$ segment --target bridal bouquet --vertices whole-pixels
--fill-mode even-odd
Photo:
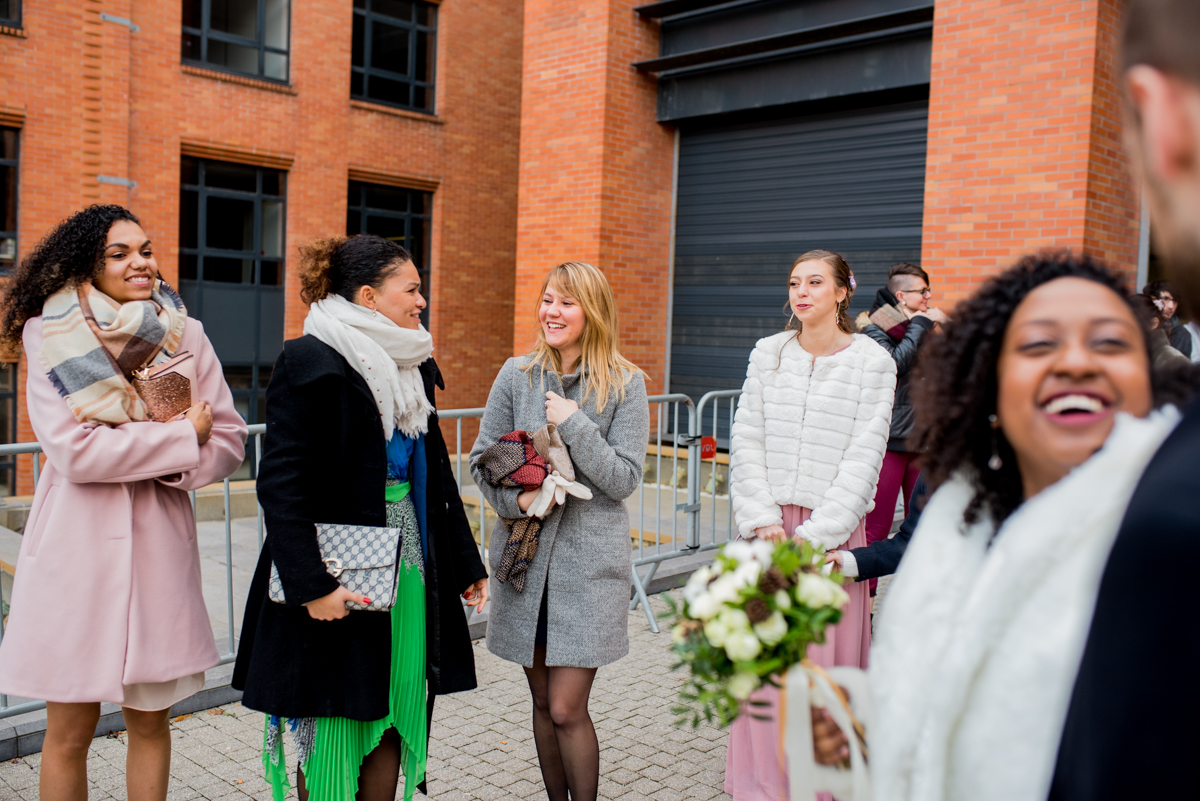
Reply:
[[[751,693],[765,682],[778,686],[775,680],[804,659],[810,643],[824,643],[825,627],[837,623],[850,596],[840,587],[841,575],[824,575],[824,551],[806,542],[732,541],[719,550],[712,565],[694,572],[684,589],[682,606],[668,599],[673,617],[673,649],[679,660],[673,668],[687,667],[691,674],[679,696],[683,704],[674,708],[678,725],[690,722],[694,728],[703,720],[726,726],[734,720]]]

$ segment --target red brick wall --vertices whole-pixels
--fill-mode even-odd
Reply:
[[[1134,276],[1136,270],[1139,205],[1119,142],[1120,112],[1115,80],[1115,41],[1119,15],[1119,0],[938,0],[935,10],[922,258],[938,292],[949,301],[964,297],[985,277],[1010,265],[1018,256],[1045,247],[1069,247],[1104,257]]]
[[[651,394],[664,388],[673,130],[655,122],[655,82],[632,68],[630,63],[657,55],[657,26],[633,13],[634,0],[583,0],[569,4],[547,0],[526,0],[525,16],[520,177],[513,353],[526,353],[536,339],[535,305],[537,292],[550,267],[567,260],[589,261],[605,272],[617,298],[622,351],[648,373]]]
[[[26,112],[21,142],[20,249],[22,256],[59,220],[91,201],[123,203],[138,213],[156,244],[164,278],[178,278],[179,157],[185,142],[197,153],[222,154],[229,160],[289,165],[287,207],[287,336],[298,336],[306,313],[295,280],[298,246],[313,238],[344,233],[348,174],[354,168],[418,187],[436,187],[432,233],[431,327],[448,388],[439,401],[443,408],[482,405],[496,371],[511,351],[521,67],[522,0],[444,0],[439,9],[436,119],[349,100],[351,5],[343,0],[293,2],[290,87],[283,90],[251,80],[225,79],[180,65],[180,4],[174,0],[86,0],[75,2],[25,2],[24,38],[0,35],[0,107]],[[99,19],[99,11],[133,19],[139,33]],[[135,189],[96,183],[97,174],[132,178]],[[21,414],[20,440],[33,439],[26,416]]]

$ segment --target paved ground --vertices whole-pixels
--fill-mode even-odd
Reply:
[[[727,734],[714,728],[676,729],[670,712],[681,677],[670,672],[669,633],[651,634],[640,610],[629,615],[630,656],[599,671],[590,707],[601,741],[601,799],[728,799],[720,790],[723,779]],[[475,648],[480,687],[476,691],[442,698],[436,709],[429,764],[430,794],[437,799],[544,798],[530,728],[528,695],[521,668],[493,657],[479,641]],[[262,716],[235,704],[173,721],[174,751],[169,801],[200,799],[271,799],[261,775]],[[90,800],[125,799],[124,774],[125,742],[123,735],[96,739],[89,762]],[[0,765],[0,800],[36,801],[40,754]],[[655,608],[662,614],[666,606],[656,597]]]

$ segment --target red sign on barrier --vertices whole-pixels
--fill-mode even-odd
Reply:
[[[715,437],[701,437],[701,458],[706,460],[715,458],[717,446]]]

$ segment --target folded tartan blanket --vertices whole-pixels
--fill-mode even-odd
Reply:
[[[540,492],[524,518],[501,518],[507,528],[508,535],[495,576],[500,582],[508,582],[516,592],[523,592],[527,568],[536,554],[543,517],[555,503],[562,505],[568,494],[587,500],[592,498],[590,490],[575,481],[574,471],[565,445],[553,425],[549,424],[531,436],[526,431],[515,431],[502,437],[481,454],[477,466],[485,480],[493,486]]]

